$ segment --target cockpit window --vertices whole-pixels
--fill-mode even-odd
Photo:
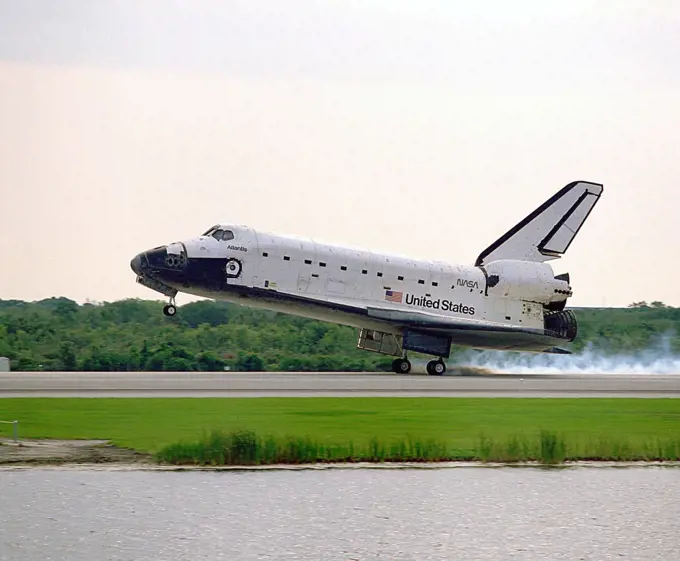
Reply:
[[[213,231],[210,235],[219,241],[226,241],[234,239],[234,233],[230,230],[226,230],[218,229]]]
[[[208,236],[212,235],[215,230],[218,229],[218,226],[216,225],[208,229],[202,236]]]

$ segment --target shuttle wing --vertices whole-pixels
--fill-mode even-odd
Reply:
[[[369,316],[386,321],[401,327],[449,337],[452,344],[459,344],[479,348],[489,348],[521,351],[563,353],[570,354],[570,351],[558,348],[554,346],[563,341],[558,337],[551,335],[542,329],[536,329],[497,323],[483,320],[447,317],[419,311],[369,307],[367,311]]]
[[[427,329],[443,333],[450,333],[456,331],[489,331],[513,333],[521,333],[543,335],[544,331],[535,329],[511,326],[483,320],[447,317],[418,311],[368,307],[368,316],[388,321],[402,326]]]
[[[577,181],[567,185],[549,199],[482,252],[476,262],[476,266],[482,266],[492,261],[503,259],[512,259],[536,262],[542,262],[558,258],[565,253],[602,194],[603,184],[581,181]]]

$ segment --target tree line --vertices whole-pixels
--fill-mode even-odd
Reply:
[[[266,311],[214,301],[198,301],[182,306],[175,317],[162,316],[160,302],[134,299],[103,303],[86,303],[81,305],[67,298],[52,298],[35,302],[0,300],[0,356],[10,357],[12,370],[25,371],[48,370],[61,371],[213,371],[226,369],[253,371],[353,371],[390,370],[392,358],[356,349],[357,329]],[[680,309],[667,306],[660,302],[636,302],[625,308],[587,308],[575,310],[579,325],[579,335],[571,347],[576,352],[590,342],[606,353],[644,349],[659,335],[669,335],[673,349],[680,349],[680,339],[675,335],[680,323]],[[452,359],[465,349],[453,348]]]

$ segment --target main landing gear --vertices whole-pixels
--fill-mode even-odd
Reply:
[[[442,376],[446,371],[446,366],[443,360],[440,358],[437,360],[433,360],[428,362],[426,368],[428,374]]]
[[[176,307],[175,302],[173,297],[168,304],[163,307],[163,314],[166,316],[171,317],[175,315],[177,310]]]
[[[411,364],[409,360],[405,357],[406,358],[399,358],[394,360],[392,364],[392,368],[395,373],[402,374],[406,374],[410,372],[411,368]]]
[[[446,372],[446,366],[443,359],[439,358],[428,362],[426,368],[428,374],[440,376]],[[392,364],[392,370],[398,374],[408,374],[411,370],[411,363],[407,357],[395,359]]]

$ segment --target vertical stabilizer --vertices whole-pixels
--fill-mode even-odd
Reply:
[[[543,262],[558,258],[565,253],[602,194],[603,184],[582,181],[578,181],[568,184],[482,252],[477,259],[476,266],[481,266],[500,259],[510,259],[537,262]]]

